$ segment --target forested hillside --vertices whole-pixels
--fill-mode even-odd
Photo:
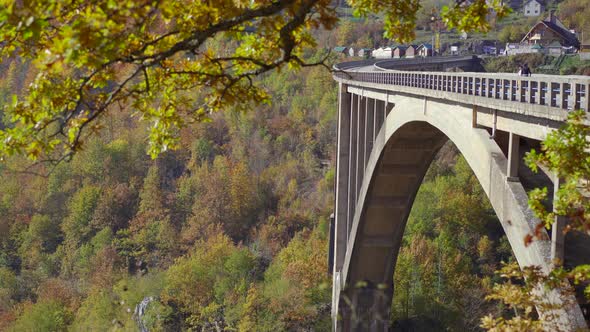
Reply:
[[[139,323],[151,331],[188,329],[209,330],[239,329],[244,331],[327,330],[329,325],[330,279],[327,273],[327,223],[332,207],[336,88],[326,68],[314,67],[299,72],[285,71],[263,77],[264,84],[272,94],[273,103],[245,113],[223,112],[213,114],[211,122],[190,126],[181,133],[181,148],[152,161],[146,153],[147,126],[127,111],[103,120],[101,135],[84,142],[83,150],[69,162],[61,163],[45,177],[24,172],[18,159],[2,167],[0,196],[0,330],[22,331],[101,330],[136,330]],[[1,96],[4,102],[29,84],[34,73],[27,64],[14,59],[2,62]],[[136,311],[143,300],[145,311]]]

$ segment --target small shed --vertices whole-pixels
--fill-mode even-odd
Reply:
[[[419,45],[416,51],[417,51],[418,56],[425,57],[429,57],[433,55],[433,47],[432,45],[428,43],[426,43]]]
[[[407,46],[401,45],[399,45],[393,49],[393,58],[401,58],[405,57]]]
[[[409,45],[406,50],[405,54],[406,58],[414,58],[416,55],[417,57],[418,46],[416,45]]]
[[[359,57],[370,58],[372,54],[373,49],[367,48],[362,48],[358,51],[358,55]]]

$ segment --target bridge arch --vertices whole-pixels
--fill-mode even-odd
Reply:
[[[375,284],[393,285],[394,268],[406,224],[414,199],[429,166],[441,146],[450,139],[463,155],[478,179],[501,223],[520,266],[538,265],[548,272],[551,266],[551,242],[548,237],[525,247],[523,237],[533,232],[537,221],[528,207],[526,193],[520,182],[511,180],[507,174],[509,161],[487,130],[476,125],[473,108],[467,105],[442,99],[427,98],[405,93],[399,93],[342,85],[340,96],[341,111],[339,117],[339,159],[337,169],[338,185],[336,197],[336,255],[334,267],[333,315],[337,314],[340,299],[343,295],[350,299],[357,298],[354,288],[342,289],[345,284],[352,285],[359,281]],[[563,308],[563,325],[573,328],[586,326],[580,307],[574,305]],[[359,306],[369,305],[373,308],[359,308],[366,312],[374,310],[377,315],[382,314],[374,306],[389,309],[393,288],[378,302],[359,299],[355,304]],[[354,325],[348,319],[335,323],[336,329],[354,330]],[[386,330],[376,321],[371,330]]]

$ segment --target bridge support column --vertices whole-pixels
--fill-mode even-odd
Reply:
[[[349,204],[348,200],[349,194],[348,190],[350,157],[349,150],[349,145],[351,137],[351,94],[347,92],[347,85],[340,83],[338,122],[338,149],[336,173],[337,181],[335,218],[335,246],[334,273],[341,270],[345,255],[348,236],[348,222]]]
[[[370,97],[367,101],[367,107],[365,111],[366,116],[365,119],[365,150],[364,167],[366,168],[370,154],[372,150],[374,141],[374,131],[375,129],[374,122],[376,106],[376,102],[375,99],[370,99]]]
[[[344,262],[348,238],[349,186],[349,172],[350,160],[349,147],[351,136],[351,125],[352,95],[347,91],[348,86],[340,82],[339,87],[338,133],[337,134],[338,146],[336,166],[335,221],[334,239],[333,280],[333,293],[332,312],[333,320],[335,320],[338,313],[338,304],[340,289],[340,274]]]
[[[350,129],[351,127],[349,146],[349,168],[348,189],[348,210],[346,239],[347,239],[351,229],[355,211],[357,194],[357,157],[358,135],[358,112],[360,104],[360,95],[352,94],[350,113]]]
[[[507,181],[515,182],[519,180],[518,177],[518,168],[520,160],[519,159],[519,150],[520,138],[517,134],[509,133],[509,137],[508,158]]]
[[[365,165],[365,153],[366,143],[365,139],[366,125],[367,102],[368,98],[364,96],[359,96],[359,105],[357,109],[357,147],[356,166],[357,172],[355,197],[358,198],[364,175]],[[354,215],[350,216],[353,217]],[[356,199],[355,202],[356,205]]]
[[[374,139],[376,139],[377,135],[378,135],[385,120],[386,116],[386,110],[385,112],[386,103],[382,100],[376,100],[375,103],[374,130],[373,128],[374,134]]]

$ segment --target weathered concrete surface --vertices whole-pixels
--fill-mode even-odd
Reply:
[[[394,268],[406,221],[415,196],[425,172],[438,149],[448,139],[454,142],[471,167],[488,197],[503,227],[520,266],[538,265],[548,272],[551,265],[551,246],[548,238],[525,246],[523,240],[526,235],[532,233],[537,222],[528,207],[526,194],[520,182],[506,181],[507,159],[495,141],[490,139],[487,130],[473,127],[473,108],[448,99],[420,98],[410,95],[349,86],[349,92],[367,97],[385,101],[386,105],[396,105],[388,115],[373,144],[359,192],[355,197],[356,207],[353,214],[348,216],[351,225],[346,254],[341,270],[335,279],[334,291],[337,295],[346,283],[352,285],[362,280],[375,284],[393,285]],[[560,314],[563,318],[562,325],[567,331],[587,326],[578,305],[564,307]],[[336,329],[351,330],[350,322],[346,321],[334,324]],[[354,297],[354,292],[349,290],[348,297]],[[332,308],[337,310],[338,303]]]
[[[347,85],[340,84],[338,120],[338,144],[339,148],[338,152],[336,170],[336,190],[335,225],[336,225],[335,234],[335,247],[334,274],[341,270],[346,250],[346,245],[348,234],[348,189],[349,167],[350,116],[351,112],[351,94],[347,92]]]

